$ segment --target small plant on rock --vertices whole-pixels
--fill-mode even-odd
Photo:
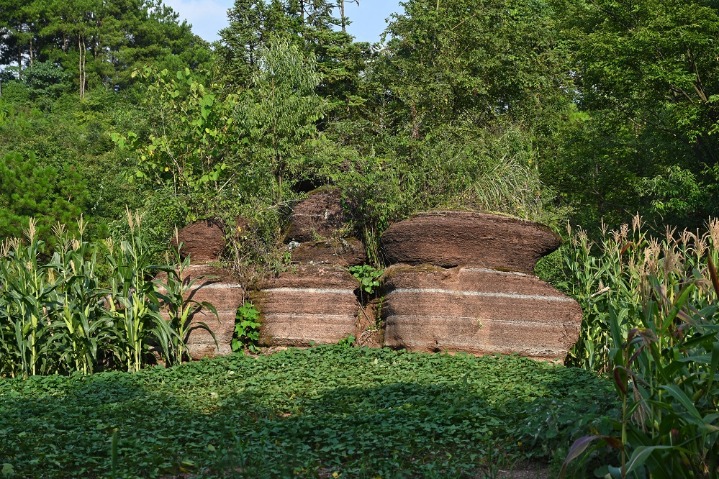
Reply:
[[[380,286],[379,278],[383,275],[384,271],[380,269],[377,269],[370,265],[363,265],[351,266],[348,271],[360,282],[360,288],[362,296],[365,293],[372,296]]]
[[[235,332],[231,343],[231,347],[234,352],[240,351],[246,348],[251,352],[258,352],[259,330],[261,325],[260,320],[260,314],[257,308],[251,302],[246,302],[238,308],[236,318]]]

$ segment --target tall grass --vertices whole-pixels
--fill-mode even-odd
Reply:
[[[166,294],[168,285],[153,279],[159,271],[176,271],[178,264],[153,265],[150,259],[153,253],[141,239],[139,216],[128,213],[129,237],[118,242],[90,243],[82,239],[85,228],[83,220],[79,221],[78,236],[72,238],[63,225],[54,227],[53,251],[37,237],[34,221],[30,221],[24,240],[14,238],[4,241],[0,250],[0,376],[25,377],[36,375],[80,373],[88,374],[98,370],[119,369],[134,371],[159,358],[170,364],[177,362],[178,352],[182,358],[190,313],[185,296]],[[185,311],[185,323],[165,320],[161,314],[162,309]]]
[[[574,236],[567,260],[578,283],[575,291],[585,310],[585,319],[580,340],[569,359],[582,366],[611,374],[622,405],[621,414],[609,430],[599,431],[578,440],[570,450],[564,466],[567,471],[580,456],[586,464],[593,457],[604,464],[593,472],[596,477],[623,478],[719,478],[719,316],[718,312],[719,280],[716,269],[719,241],[719,220],[710,221],[706,233],[668,231],[662,240],[651,238],[642,231],[640,218],[635,217],[631,233],[628,226],[606,235],[593,257],[586,235],[581,232]],[[616,451],[616,456],[595,456],[604,444]]]

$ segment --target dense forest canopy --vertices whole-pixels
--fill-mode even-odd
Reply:
[[[707,0],[638,0],[628,5],[607,0],[406,0],[387,26],[384,44],[357,43],[347,32],[343,4],[321,0],[236,0],[218,43],[209,46],[159,0],[0,1],[0,238],[20,234],[29,217],[37,217],[40,233],[47,234],[54,223],[85,215],[97,237],[122,233],[124,208],[144,211],[153,240],[163,244],[175,226],[199,217],[221,217],[230,223],[239,214],[253,219],[258,243],[273,243],[287,205],[310,189],[330,183],[340,188],[357,227],[372,251],[378,233],[391,222],[424,208],[453,207],[499,211],[560,226],[567,221],[591,229],[601,224],[618,225],[638,211],[658,231],[666,224],[695,228],[717,213],[719,201],[719,159],[717,155],[719,52],[719,3]]]

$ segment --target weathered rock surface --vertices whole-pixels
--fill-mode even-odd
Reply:
[[[298,203],[293,209],[286,237],[288,241],[306,242],[329,238],[335,236],[336,232],[345,224],[347,219],[341,205],[341,194],[339,190],[330,188],[323,188],[310,193],[306,199]]]
[[[321,241],[304,242],[293,248],[291,253],[293,262],[317,264],[330,264],[345,267],[364,264],[367,259],[364,246],[361,241],[354,238],[346,238],[344,239],[336,239]]]
[[[331,266],[307,265],[299,265],[296,270],[283,273],[261,285],[258,291],[251,294],[251,300],[261,313],[260,344],[266,346],[308,346],[312,344],[324,344],[335,343],[351,334],[355,334],[356,316],[358,309],[357,299],[354,292],[359,284],[345,269]]]
[[[493,214],[457,211],[444,211],[419,214],[389,227],[382,236],[382,245],[385,257],[390,264],[398,263],[417,264],[426,263],[444,267],[467,266],[476,266],[506,271],[532,273],[537,260],[556,249],[560,243],[560,238],[545,226],[532,222]]]
[[[534,276],[513,272],[504,272],[477,267],[445,269],[428,266],[395,265],[386,270],[384,288],[386,294],[382,313],[386,326],[384,344],[390,347],[424,351],[463,351],[474,354],[515,353],[533,358],[562,361],[568,350],[578,338],[582,312],[578,303]]]
[[[180,253],[183,258],[189,255],[193,264],[198,264],[210,262],[218,260],[226,244],[223,228],[219,221],[212,220],[200,220],[189,225],[179,230],[178,235],[179,241],[182,245]]]
[[[190,355],[193,359],[231,354],[231,342],[234,331],[236,313],[239,306],[244,302],[244,291],[241,285],[237,283],[227,271],[220,268],[207,265],[190,265],[183,273],[183,281],[195,281],[186,297],[199,303],[208,302],[216,308],[217,316],[206,308],[202,308],[192,317],[191,327],[203,321],[215,335],[215,340],[205,329],[197,328],[190,332],[187,344]]]

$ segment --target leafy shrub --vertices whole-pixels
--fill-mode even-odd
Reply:
[[[349,267],[349,271],[360,283],[360,289],[363,294],[366,294],[371,296],[375,294],[380,285],[379,279],[383,275],[384,271],[380,269],[377,269],[370,265],[364,264],[366,265],[357,265]]]
[[[252,352],[257,352],[258,348],[260,321],[260,314],[256,307],[251,302],[246,302],[237,309],[235,330],[231,344],[231,348],[235,352],[241,351],[245,348]]]

